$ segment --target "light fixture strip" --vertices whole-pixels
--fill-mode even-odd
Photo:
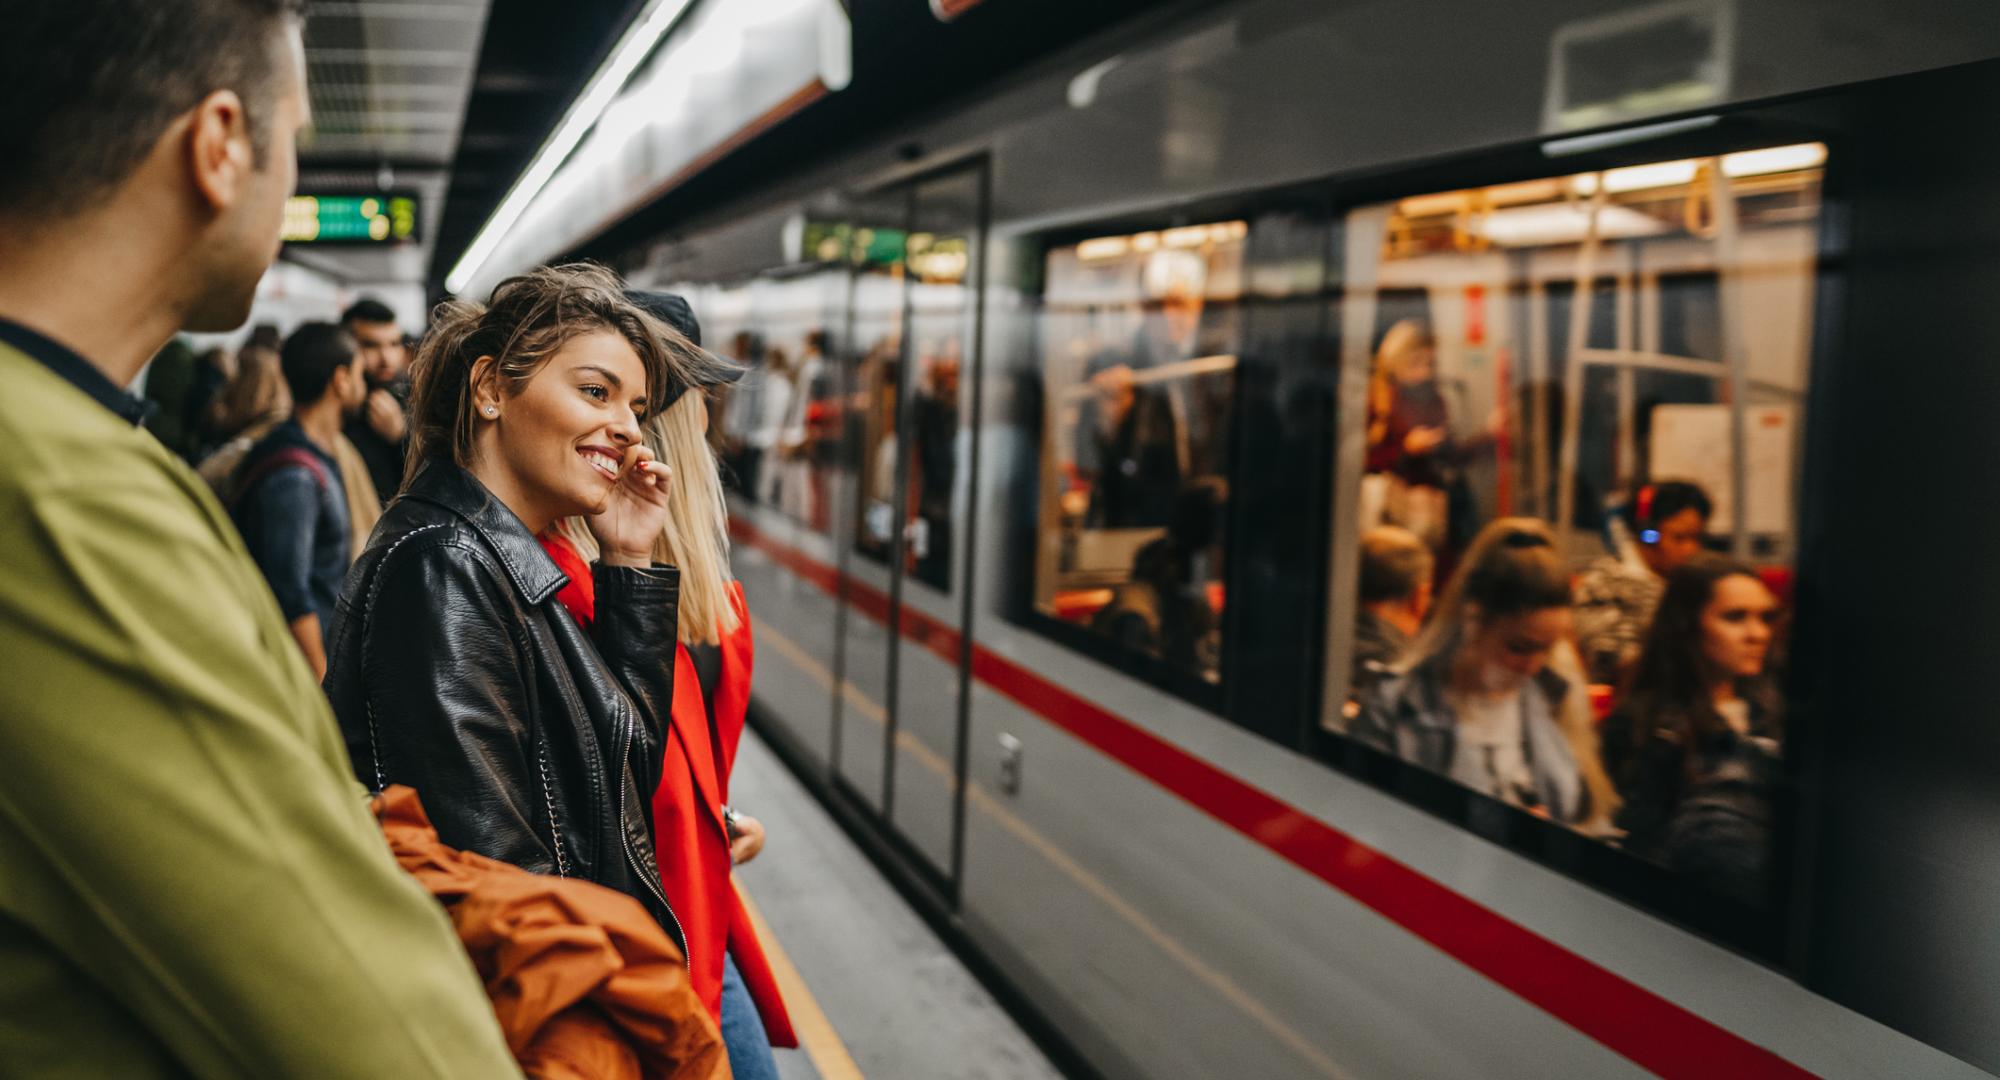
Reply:
[[[629,26],[614,50],[571,106],[553,134],[545,141],[527,170],[519,177],[447,276],[446,290],[459,293],[494,253],[504,236],[517,222],[596,123],[658,43],[670,33],[695,0],[652,0],[647,9]]]

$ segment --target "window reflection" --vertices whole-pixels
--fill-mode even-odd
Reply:
[[[1407,198],[1355,210],[1347,220],[1348,266],[1361,267],[1343,302],[1342,323],[1368,334],[1366,400],[1344,402],[1344,423],[1366,428],[1365,447],[1348,460],[1364,474],[1343,519],[1361,536],[1359,577],[1335,598],[1351,615],[1347,707],[1331,726],[1490,797],[1578,827],[1740,902],[1767,903],[1773,803],[1780,797],[1782,625],[1796,543],[1793,506],[1814,294],[1823,146],[1806,144]]]
[[[935,589],[950,590],[954,532],[952,526],[953,502],[958,475],[961,385],[965,362],[964,340],[971,300],[966,283],[971,248],[967,236],[913,233],[910,243],[910,319],[915,347],[909,423],[911,446],[905,520],[906,572]],[[944,217],[946,213],[923,202],[919,211]]]
[[[1084,628],[1123,654],[1154,658],[1208,682],[1219,681],[1229,426],[1232,418],[1245,224],[1225,223],[1092,239],[1048,252],[1043,374],[1047,406],[1040,544],[1036,566],[1037,606],[1044,613]]]
[[[746,376],[724,392],[714,427],[733,488],[742,496],[778,509],[819,531],[830,528],[829,487],[839,445],[837,373],[827,360],[827,326],[844,307],[849,290],[846,271],[834,270],[790,278],[757,280],[736,286],[705,289],[704,300],[714,312],[720,351],[750,368]]]

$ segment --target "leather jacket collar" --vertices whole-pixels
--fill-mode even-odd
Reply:
[[[434,460],[425,465],[402,496],[430,503],[460,516],[496,552],[513,583],[529,604],[539,605],[555,594],[568,579],[522,521],[469,472],[451,461]]]

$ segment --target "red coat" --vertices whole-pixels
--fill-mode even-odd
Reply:
[[[732,603],[738,615],[739,629],[723,637],[713,725],[692,660],[685,646],[676,646],[675,691],[661,783],[654,796],[656,854],[663,883],[688,943],[694,989],[719,1022],[724,953],[732,955],[774,1046],[798,1046],[778,986],[731,879],[732,865],[721,808],[728,803],[728,781],[745,724],[754,657],[750,620],[739,582],[732,586]],[[551,535],[542,542],[571,579],[558,598],[587,627],[595,610],[588,567],[567,542]]]

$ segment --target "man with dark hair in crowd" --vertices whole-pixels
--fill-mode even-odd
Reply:
[[[402,483],[408,432],[407,413],[408,389],[407,364],[408,353],[394,312],[379,300],[364,297],[348,308],[341,318],[341,326],[358,342],[369,389],[364,407],[346,422],[345,433],[366,466],[376,492],[384,503],[394,498]]]
[[[1435,564],[1433,554],[1416,534],[1398,526],[1381,526],[1364,532],[1361,541],[1360,601],[1361,611],[1357,624],[1350,693],[1358,698],[1389,672],[1421,628],[1431,603]]]
[[[1611,553],[1592,561],[1576,576],[1575,633],[1578,648],[1594,683],[1621,686],[1636,662],[1671,573],[1701,550],[1715,506],[1701,486],[1687,481],[1667,480],[1638,486],[1627,505],[1613,517]]]
[[[294,403],[292,415],[248,453],[233,484],[231,513],[251,554],[270,585],[292,633],[317,678],[324,678],[326,667],[325,640],[353,552],[347,502],[336,453],[343,422],[359,407],[368,390],[355,340],[341,327],[326,323],[308,323],[295,330],[281,350],[281,368]]]
[[[330,710],[223,510],[197,476],[136,424],[144,409],[124,387],[177,330],[225,332],[247,319],[258,280],[277,254],[285,201],[296,181],[295,137],[308,118],[298,2],[289,0],[9,0],[0,50],[0,464],[0,928],[0,1071],[10,1076],[171,1077],[518,1077],[481,984],[443,913],[395,863],[356,783]]]

